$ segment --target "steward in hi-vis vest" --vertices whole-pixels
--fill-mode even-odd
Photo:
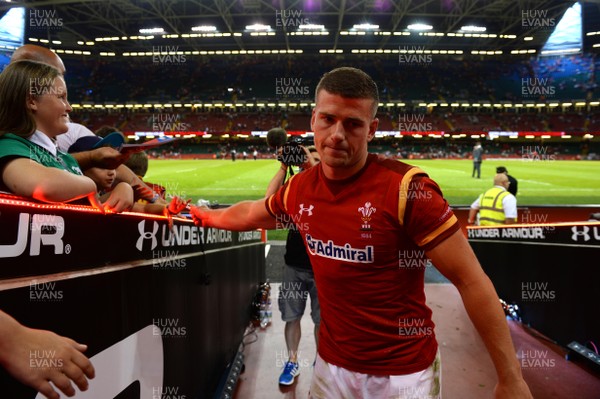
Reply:
[[[489,226],[515,223],[517,219],[516,197],[507,191],[507,189],[510,183],[505,173],[498,173],[494,179],[494,187],[488,190],[479,196],[471,206],[468,221],[472,225],[475,221],[475,217],[479,212],[479,225],[484,226]]]
[[[497,187],[493,187],[480,196],[479,221],[480,226],[505,224],[505,216],[502,201],[510,193],[503,188]]]

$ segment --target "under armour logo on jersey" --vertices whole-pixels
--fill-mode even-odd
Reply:
[[[158,244],[156,236],[159,228],[157,221],[153,222],[152,232],[145,232],[145,220],[138,223],[138,229],[140,233],[140,237],[138,239],[136,244],[136,248],[140,251],[142,251],[143,245],[144,240],[151,239],[151,246],[150,250],[154,250]]]
[[[572,236],[572,240],[574,241],[578,241],[578,237],[581,236],[583,237],[583,241],[589,241],[591,238],[589,234],[588,235],[589,230],[590,230],[588,226],[583,226],[583,231],[578,231],[578,227],[574,225],[571,229],[573,233]]]
[[[311,204],[309,207],[304,207],[304,204],[300,204],[299,207],[300,207],[299,214],[302,215],[304,211],[308,212],[308,216],[312,216],[312,210],[314,209],[314,205]]]

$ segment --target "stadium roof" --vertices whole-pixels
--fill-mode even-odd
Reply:
[[[25,36],[59,42],[58,48],[75,48],[78,42],[93,43],[93,52],[108,51],[120,53],[158,45],[178,46],[178,50],[212,50],[301,49],[307,52],[316,52],[320,49],[340,49],[347,53],[352,49],[389,49],[416,46],[433,49],[491,50],[540,49],[564,13],[575,2],[558,0],[429,0],[409,1],[387,0],[179,0],[165,1],[143,0],[14,0],[0,5],[0,14],[4,15],[9,8],[21,5],[27,8],[26,18],[28,22]],[[584,15],[590,16],[584,23],[585,32],[600,30],[599,0],[584,2]],[[150,41],[133,38],[140,35],[139,28],[163,27],[164,33],[158,34]],[[297,34],[301,24],[322,24],[326,33]],[[252,33],[246,27],[253,24],[271,25],[271,32]],[[418,23],[431,25],[431,29],[425,32],[409,31],[408,25]],[[460,32],[461,26],[474,25],[486,27],[486,32]],[[216,26],[216,32],[194,32],[191,27],[201,25]],[[353,26],[366,23],[379,26],[373,30],[363,30]],[[162,35],[179,35],[166,38]],[[96,40],[107,37],[113,40]]]

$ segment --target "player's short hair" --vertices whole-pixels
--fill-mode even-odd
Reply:
[[[359,69],[351,67],[340,67],[324,74],[318,84],[315,93],[315,103],[317,103],[319,91],[325,90],[329,93],[341,96],[342,97],[356,99],[369,99],[373,100],[373,117],[375,117],[379,102],[378,87],[374,80],[366,73]]]

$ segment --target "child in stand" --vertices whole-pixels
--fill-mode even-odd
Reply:
[[[177,197],[175,197],[167,204],[139,201],[136,197],[136,192],[131,185],[125,182],[118,182],[115,186],[116,171],[113,169],[108,169],[95,167],[84,170],[84,175],[90,178],[96,183],[101,201],[107,209],[117,209],[135,212],[147,213],[167,216],[169,217],[177,214],[186,209],[190,201],[185,202]],[[69,152],[88,151],[103,145],[101,138],[96,136],[89,136],[85,142],[79,141],[77,146],[73,146],[69,148]]]

